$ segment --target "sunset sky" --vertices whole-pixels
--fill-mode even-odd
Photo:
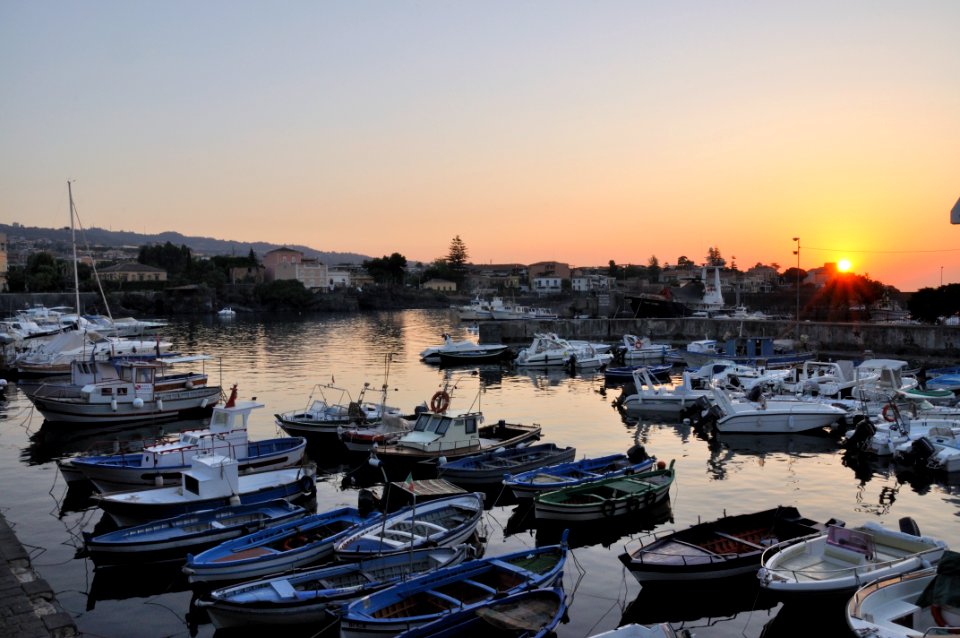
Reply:
[[[759,262],[796,266],[794,237],[800,237],[800,266],[806,269],[849,258],[851,270],[907,291],[960,281],[960,226],[948,222],[960,192],[960,2],[870,0],[785,2],[523,1],[371,1],[2,0],[0,12],[0,221],[51,228],[69,224],[66,181],[74,179],[74,195],[84,226],[150,233],[169,231],[241,241],[262,241],[378,256],[399,252],[414,262],[443,257],[458,234],[475,263],[562,261],[572,265],[645,264],[654,254],[663,265],[685,256],[700,264],[712,245],[743,270]]]

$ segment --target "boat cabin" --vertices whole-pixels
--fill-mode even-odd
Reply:
[[[479,429],[482,421],[482,414],[475,412],[454,415],[429,412],[424,412],[419,414],[412,430],[398,440],[397,445],[403,447],[432,452],[467,447],[475,447],[480,445]]]
[[[191,468],[183,472],[181,476],[181,488],[184,495],[191,494],[202,499],[207,499],[232,496],[239,493],[239,486],[238,463],[236,459],[216,454],[196,455],[191,461]]]
[[[147,467],[165,465],[163,459],[172,455],[176,457],[173,461],[177,464],[183,463],[191,456],[201,452],[218,454],[241,460],[246,459],[249,453],[247,426],[249,416],[254,408],[263,408],[264,404],[253,401],[234,401],[225,406],[215,406],[211,415],[209,427],[204,429],[186,430],[180,433],[177,439],[144,448],[142,452],[142,466]]]

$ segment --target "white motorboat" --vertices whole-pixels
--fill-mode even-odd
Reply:
[[[828,596],[848,596],[865,583],[875,579],[895,576],[935,565],[942,557],[947,548],[945,541],[920,535],[911,518],[901,519],[901,527],[907,531],[891,530],[871,521],[854,528],[829,526],[825,532],[786,541],[770,547],[764,551],[758,576],[761,587],[782,600],[799,599],[813,595]]]
[[[562,338],[554,333],[536,333],[530,345],[520,350],[514,362],[516,366],[542,368],[567,366],[571,357],[575,357],[580,367],[586,367],[580,362],[601,361],[597,366],[607,364],[613,357],[605,350],[609,349],[585,342],[572,342]]]
[[[236,311],[229,306],[227,306],[219,310],[217,314],[221,318],[232,318],[236,316]]]
[[[497,360],[506,357],[509,352],[509,346],[502,344],[480,344],[470,340],[454,341],[449,334],[443,334],[444,343],[436,346],[431,346],[421,351],[420,356],[421,360],[427,363],[442,363],[445,356],[452,358],[458,358],[471,361],[478,361]]]
[[[851,389],[852,398],[863,401],[873,401],[886,402],[917,387],[919,382],[916,377],[905,372],[908,365],[907,361],[894,359],[867,359],[854,369],[856,382]]]
[[[857,590],[846,606],[846,617],[848,625],[857,636],[876,638],[922,638],[926,636],[957,635],[960,630],[960,554],[947,550],[937,566],[873,581]]]
[[[719,412],[713,426],[718,432],[743,433],[774,433],[778,434],[804,432],[823,428],[844,419],[848,414],[846,410],[828,403],[782,398],[774,398],[768,399],[759,392],[751,392],[751,395],[759,394],[758,400],[742,399],[735,399],[724,389],[715,386],[713,390],[713,400]]]
[[[660,362],[665,361],[668,355],[675,353],[675,348],[668,344],[655,343],[648,337],[640,337],[630,334],[625,334],[622,338],[622,344],[618,349],[618,355],[622,357],[625,364],[629,365],[638,363],[655,361]]]
[[[679,415],[683,411],[698,403],[703,404],[711,399],[712,391],[708,389],[692,389],[689,373],[684,372],[680,385],[665,384],[659,381],[650,373],[648,367],[640,367],[633,371],[633,388],[624,388],[625,393],[617,402],[620,407],[629,412],[638,412]]]

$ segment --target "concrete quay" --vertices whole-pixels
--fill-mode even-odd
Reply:
[[[528,345],[537,332],[554,332],[563,338],[587,340],[619,344],[624,334],[647,336],[656,341],[683,347],[692,340],[766,336],[778,339],[792,338],[800,341],[806,349],[838,356],[859,357],[869,350],[873,356],[946,362],[943,365],[956,365],[960,360],[960,326],[909,324],[805,322],[773,320],[686,318],[653,318],[633,319],[594,318],[582,319],[485,321],[479,322],[479,338],[481,343],[503,343],[513,345]]]
[[[51,588],[32,568],[29,555],[4,517],[0,513],[0,634],[6,638],[67,638],[80,635],[71,616],[60,607]]]

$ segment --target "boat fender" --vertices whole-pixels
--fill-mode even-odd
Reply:
[[[157,474],[154,478],[154,486],[157,487],[163,487],[164,480],[161,474]]]
[[[163,410],[163,406],[162,399],[157,399],[156,403],[157,407],[158,410],[161,411]]]
[[[601,506],[601,510],[602,514],[606,517],[612,517],[615,513],[616,508],[616,504],[614,500],[610,499],[606,499]]]
[[[132,403],[133,407],[139,409],[143,407],[144,403],[142,398],[138,397],[136,397],[133,401]]]
[[[896,418],[897,408],[892,404],[886,404],[882,410],[882,416],[885,421],[890,422],[895,422]]]
[[[117,412],[118,407],[116,399],[112,399],[110,403],[111,409],[113,412]]]

